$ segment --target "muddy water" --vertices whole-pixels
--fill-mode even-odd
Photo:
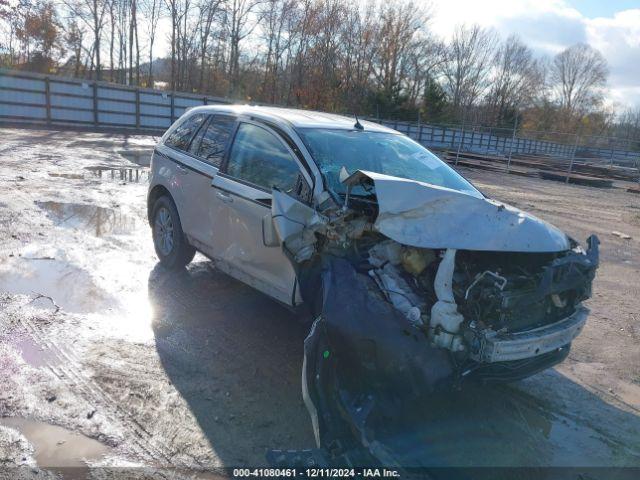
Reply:
[[[53,352],[37,343],[30,337],[23,337],[16,341],[14,345],[20,352],[21,356],[26,363],[34,368],[38,368],[58,363],[57,359],[53,353]]]
[[[47,174],[51,177],[70,179],[76,180],[80,180],[84,179],[84,174],[64,173],[60,173],[50,172]]]
[[[99,237],[114,234],[118,235],[123,234],[130,234],[135,230],[137,225],[136,219],[128,216],[114,209],[85,204],[68,203],[47,201],[45,202],[35,202],[39,207],[46,211],[49,218],[58,226],[76,229],[85,231]]]
[[[93,173],[93,178],[103,181],[117,181],[123,183],[142,183],[148,181],[150,172],[148,168],[128,168],[108,166],[101,165],[103,166],[92,166],[84,167],[84,169]]]
[[[116,152],[126,159],[141,166],[149,167],[151,159],[152,151],[151,149],[145,149],[143,150],[121,150]]]
[[[99,460],[110,452],[110,448],[97,441],[75,432],[60,427],[29,419],[19,418],[0,418],[0,425],[17,430],[30,442],[35,451],[35,459],[38,466],[43,468],[54,467],[86,467],[88,462]]]
[[[70,312],[91,312],[101,308],[108,300],[108,296],[95,285],[89,273],[62,260],[44,257],[27,259],[23,258],[12,258],[0,264],[0,291],[18,294],[35,295],[39,294],[50,297],[55,301],[56,305]]]

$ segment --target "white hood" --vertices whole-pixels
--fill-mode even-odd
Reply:
[[[447,248],[482,251],[540,252],[556,252],[568,250],[570,246],[569,240],[563,232],[551,225],[514,207],[485,198],[478,194],[462,192],[417,181],[399,178],[373,172],[358,170],[343,181],[347,185],[354,185],[366,178],[371,180],[375,188],[379,210],[374,226],[377,231],[401,244],[424,248],[443,249]]]

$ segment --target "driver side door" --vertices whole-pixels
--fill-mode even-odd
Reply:
[[[300,301],[296,293],[296,276],[290,261],[286,258],[280,245],[266,246],[262,221],[271,222],[271,194],[273,186],[285,192],[294,190],[301,177],[299,164],[295,161],[295,155],[284,140],[269,128],[253,122],[244,121],[239,124],[227,158],[220,171],[213,179],[212,220],[214,224],[213,253],[219,268],[242,281],[287,304],[294,305]]]

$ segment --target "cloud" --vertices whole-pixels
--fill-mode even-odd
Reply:
[[[609,83],[610,91],[608,100],[624,106],[635,105],[640,106],[640,8],[620,11],[609,17],[588,18],[562,0],[514,1],[502,0],[466,1],[460,0],[433,0],[434,17],[431,24],[434,31],[445,38],[449,38],[455,25],[463,23],[471,24],[476,23],[494,29],[504,37],[517,33],[539,56],[546,55],[552,56],[570,45],[580,42],[585,42],[598,49],[607,60],[610,71]]]
[[[633,87],[640,88],[640,8],[616,13],[613,18],[601,18],[591,19],[586,21],[589,43],[602,52],[609,64],[611,72],[611,83],[620,87]]]

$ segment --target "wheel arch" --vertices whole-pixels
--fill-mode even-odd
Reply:
[[[150,224],[153,222],[152,215],[153,211],[153,207],[155,203],[160,197],[165,196],[169,197],[176,207],[177,210],[177,207],[175,200],[172,196],[168,189],[162,184],[158,184],[153,187],[149,192],[147,198],[147,212],[148,220]]]

